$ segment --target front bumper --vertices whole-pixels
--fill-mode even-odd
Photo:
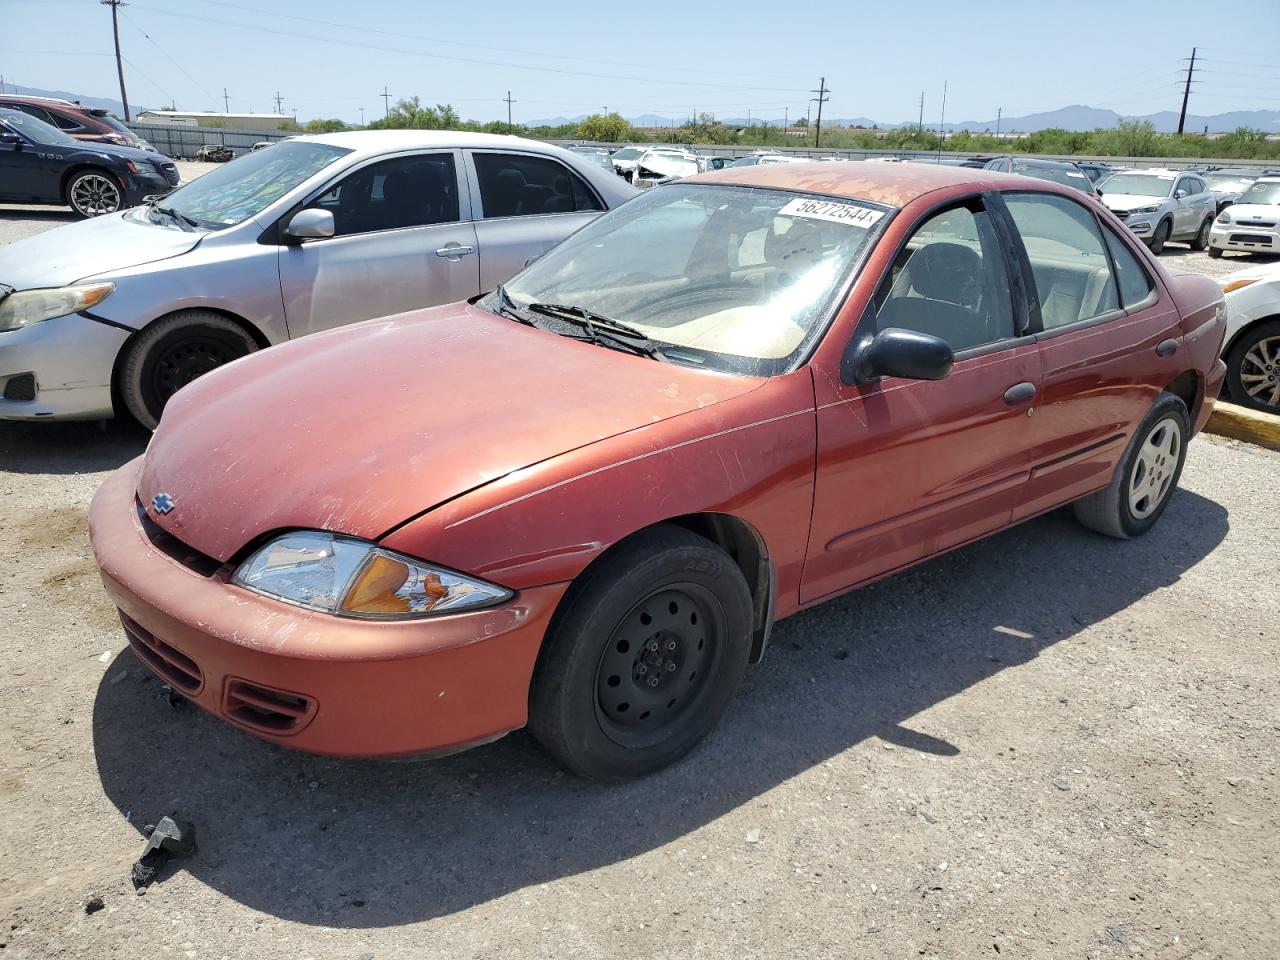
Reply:
[[[1116,215],[1134,234],[1144,238],[1152,236],[1160,218],[1160,212],[1152,213],[1134,214],[1127,211],[1113,211]]]
[[[179,559],[182,547],[146,532],[136,510],[135,481],[140,462],[136,460],[113,473],[95,495],[89,516],[91,542],[108,593],[120,610],[134,653],[168,684],[207,711],[263,739],[311,752],[340,756],[390,756],[446,752],[493,739],[526,723],[530,680],[545,629],[568,584],[549,585],[522,591],[508,604],[480,611],[411,621],[375,622],[336,617],[275,601],[231,584],[226,568],[204,572]]]
[[[72,314],[0,333],[0,420],[71,419],[99,419],[113,416],[110,384],[114,362],[130,331]],[[34,377],[34,397],[28,386]]]
[[[1280,253],[1280,228],[1275,225],[1261,226],[1246,222],[1221,225],[1215,221],[1209,236],[1209,244],[1211,248],[1228,251],[1274,253]]]
[[[123,177],[124,185],[124,202],[126,206],[135,206],[139,204],[147,197],[157,195],[165,195],[176,188],[176,184],[172,184],[161,174],[151,175],[127,174]]]

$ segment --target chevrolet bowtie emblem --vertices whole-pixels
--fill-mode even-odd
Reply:
[[[168,513],[174,508],[175,503],[172,497],[168,493],[162,492],[155,495],[151,501],[153,509],[158,513],[163,515]]]

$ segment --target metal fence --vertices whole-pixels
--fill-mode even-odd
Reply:
[[[129,128],[165,155],[178,159],[194,159],[202,146],[213,144],[225,145],[237,155],[251,150],[254,144],[265,141],[276,141],[293,135],[284,131],[261,131],[188,126],[168,123],[154,124],[129,123]]]

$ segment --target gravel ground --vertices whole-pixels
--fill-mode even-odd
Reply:
[[[778,625],[771,650],[716,733],[685,762],[636,784],[603,788],[562,775],[525,734],[431,763],[344,762],[301,755],[258,742],[190,708],[172,707],[126,646],[87,549],[85,508],[106,472],[143,451],[145,435],[121,425],[0,423],[0,745],[0,946],[7,957],[411,958],[432,957],[767,957],[1270,958],[1280,950],[1278,831],[1280,544],[1274,535],[1280,455],[1208,436],[1193,442],[1180,489],[1151,535],[1125,544],[1085,533],[1061,510]],[[172,811],[197,823],[200,851],[139,897],[127,882],[144,824]],[[48,214],[0,209],[0,242],[49,226]],[[1227,270],[1247,257],[1214,262],[1171,246],[1167,259]]]

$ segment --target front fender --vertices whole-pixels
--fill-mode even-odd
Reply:
[[[445,504],[385,536],[386,547],[485,578],[516,590],[575,579],[601,553],[627,536],[656,523],[689,514],[716,513],[739,517],[760,533],[776,571],[777,617],[785,616],[798,607],[798,586],[807,544],[813,492],[816,426],[811,374],[806,367],[737,398],[604,440],[515,472]]]

